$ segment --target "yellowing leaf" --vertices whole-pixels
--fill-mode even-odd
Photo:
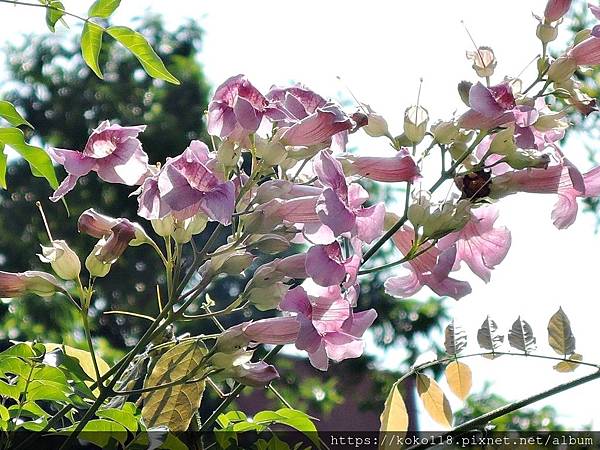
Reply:
[[[409,422],[409,419],[405,404],[399,391],[398,386],[398,381],[392,387],[386,400],[384,409],[380,417],[381,424],[380,431],[385,432],[391,431],[400,432],[407,431]]]
[[[582,361],[582,355],[575,353],[568,358],[570,360],[562,361],[553,366],[554,370],[561,373],[566,373],[571,372],[578,368],[581,365],[574,362],[569,361]]]
[[[84,371],[91,379],[96,380],[96,375],[91,354],[91,353],[85,350],[75,348],[67,345],[54,343],[44,343],[47,352],[50,352],[58,348],[62,349],[66,355],[70,356],[78,360],[81,367]],[[96,359],[99,371],[101,376],[110,370],[110,366],[96,354]],[[91,385],[94,383],[88,380],[87,385]],[[97,388],[94,393],[99,395],[99,391]]]
[[[569,319],[562,309],[560,308],[551,318],[548,324],[549,345],[560,355],[568,355],[574,353],[575,349],[575,338],[572,332]]]
[[[463,401],[468,395],[472,386],[472,373],[470,367],[463,363],[458,361],[453,361],[445,368],[445,376],[451,391],[459,398]]]
[[[195,383],[184,383],[165,388],[152,391],[144,394],[144,404],[142,410],[142,415],[147,428],[165,426],[172,431],[186,431],[192,419],[200,404],[205,384],[203,380]],[[202,369],[198,370],[205,352],[204,348],[200,343],[193,341],[185,341],[169,349],[158,361],[144,384],[145,388],[157,386],[179,380],[185,380],[188,375],[191,379],[198,378],[202,373]]]
[[[417,374],[416,379],[416,383],[417,391],[423,403],[425,409],[433,420],[439,424],[449,429],[452,425],[452,411],[449,402],[447,398],[437,383],[429,377],[423,374]]]

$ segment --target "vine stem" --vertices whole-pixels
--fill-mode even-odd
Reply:
[[[65,15],[73,17],[80,20],[84,22],[89,22],[89,19],[67,11],[61,8],[46,4],[25,2],[13,0],[0,0],[0,3],[5,3],[14,5],[35,7],[39,7],[47,9],[61,12]]]
[[[453,177],[455,173],[455,171],[472,152],[488,133],[482,130],[468,148],[463,153],[447,170],[443,172],[437,181],[433,184],[429,190],[430,194],[436,190],[447,180]],[[405,211],[403,215],[363,256],[362,265],[366,262],[392,237],[406,222],[408,218],[407,216],[408,210],[405,204]],[[407,186],[407,191],[410,191],[410,182]]]
[[[600,378],[600,369],[598,371],[565,383],[559,385],[526,398],[503,406],[462,424],[445,433],[442,433],[439,438],[442,439],[449,437],[456,437],[478,428],[493,420],[536,402],[581,385]],[[426,444],[420,444],[408,448],[407,450],[427,449],[432,447],[432,445]]]

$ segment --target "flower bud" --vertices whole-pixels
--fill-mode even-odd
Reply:
[[[448,234],[463,228],[470,219],[470,202],[467,200],[461,200],[455,205],[450,201],[443,204],[429,215],[423,222],[423,236],[432,239],[438,239]]]
[[[174,230],[172,234],[175,241],[180,244],[184,244],[190,241],[194,235],[201,233],[205,228],[208,222],[208,218],[203,214],[200,213],[190,218],[183,220],[175,220],[174,225]]]
[[[57,279],[53,276],[47,273],[38,271],[28,271],[20,273],[13,273],[0,271],[0,297],[5,298],[13,298],[22,296],[26,294],[33,294],[44,297],[52,295],[57,292],[62,290]]]
[[[279,142],[271,141],[256,136],[256,155],[269,165],[277,165],[287,157],[287,152],[285,146]]]
[[[85,266],[89,273],[93,277],[103,277],[107,275],[111,268],[111,263],[107,263],[102,261],[98,256],[98,254],[101,250],[102,244],[99,242],[88,256],[85,261]]]
[[[588,38],[592,35],[592,30],[588,29],[583,29],[576,33],[574,38],[573,41],[573,46],[574,46],[582,42]]]
[[[65,280],[73,280],[79,277],[81,269],[81,264],[79,258],[64,240],[55,240],[51,242],[52,246],[41,246],[42,250],[42,254],[37,255],[42,262],[50,263],[51,266],[55,273],[61,278]]]
[[[290,287],[281,282],[279,282],[263,287],[256,287],[244,291],[243,296],[245,300],[251,302],[259,311],[265,311],[277,308],[281,300]]]
[[[249,267],[254,259],[254,254],[246,252],[242,250],[234,250],[212,257],[210,261],[212,269],[216,272],[225,273],[229,275],[238,275]],[[223,247],[219,247],[214,253],[218,253],[223,250]]]
[[[267,234],[263,235],[256,235],[252,237],[249,241],[249,248],[259,250],[265,253],[273,255],[280,253],[286,250],[290,247],[290,243],[288,239],[276,234]]]
[[[571,0],[548,0],[544,13],[545,19],[549,22],[553,22],[557,21],[563,17],[568,11],[571,5]]]
[[[160,236],[165,237],[170,236],[174,233],[175,229],[175,220],[171,214],[169,214],[163,218],[151,220],[151,224],[155,232]]]
[[[376,137],[389,136],[389,131],[387,121],[380,115],[373,111],[371,107],[367,104],[363,104],[363,106],[367,111],[367,124],[361,128],[371,137]]]
[[[550,162],[550,158],[548,154],[526,149],[519,149],[504,157],[503,161],[516,170],[522,170],[528,168],[539,168],[546,169]]]
[[[484,78],[492,76],[497,63],[493,50],[489,47],[481,46],[483,47],[478,47],[476,51],[470,51],[466,52],[466,58],[473,61],[472,69],[473,68],[479,77]]]
[[[459,133],[459,129],[457,125],[452,121],[438,121],[431,127],[431,131],[437,143],[442,144],[451,144],[457,138]]]
[[[78,220],[78,229],[80,233],[84,233],[96,238],[109,237],[116,226],[119,225],[119,229],[127,228],[133,232],[134,236],[128,245],[137,246],[152,242],[151,238],[147,234],[143,228],[137,223],[124,218],[115,218],[101,214],[92,209],[88,209],[81,214]]]
[[[538,24],[536,31],[536,35],[540,41],[544,44],[554,41],[557,37],[558,33],[557,27],[553,26],[548,23],[542,23],[544,22]]]
[[[494,135],[491,143],[489,149],[489,153],[493,154],[502,155],[508,155],[514,153],[516,149],[516,145],[514,133],[514,125],[512,125]]]
[[[420,106],[412,106],[406,109],[404,119],[404,134],[413,144],[417,144],[421,142],[425,135],[429,118],[427,110]]]
[[[232,378],[241,384],[256,387],[262,387],[266,386],[273,381],[279,378],[279,374],[275,367],[262,361],[257,362],[250,362],[234,367],[230,376]]]
[[[567,80],[574,74],[577,69],[577,64],[574,58],[567,56],[563,55],[554,61],[551,64],[547,74],[549,80],[556,82],[563,82]]]
[[[463,102],[466,106],[470,107],[469,96],[470,90],[473,84],[474,83],[472,83],[468,81],[462,81],[458,84],[457,89],[460,97]]]
[[[234,167],[236,166],[238,162],[241,155],[241,149],[236,146],[234,142],[228,140],[224,140],[221,144],[218,149],[217,154],[217,161],[227,168]]]

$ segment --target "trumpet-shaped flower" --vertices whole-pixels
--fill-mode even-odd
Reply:
[[[340,362],[345,359],[358,357],[362,354],[364,347],[362,336],[377,317],[377,313],[372,309],[357,313],[352,312],[351,303],[345,297],[338,286],[316,289],[309,295],[303,287],[299,286],[288,291],[281,304],[280,309],[287,312],[295,313],[300,325],[296,345],[297,349],[307,351],[311,364],[316,368],[324,371],[328,369],[329,359]]]
[[[243,140],[250,134],[255,132],[259,127],[268,104],[267,99],[249,82],[245,76],[241,74],[228,79],[218,87],[209,105],[208,114],[208,132],[212,135],[235,140]]]
[[[368,156],[364,157],[347,154],[338,158],[341,162],[345,172],[348,175],[357,175],[381,182],[395,182],[414,181],[420,178],[420,172],[416,163],[410,154],[406,149],[401,149],[395,156],[389,157],[376,157]]]
[[[449,296],[457,300],[471,292],[471,287],[467,282],[448,277],[455,264],[457,249],[455,245],[443,251],[439,247],[435,246],[403,265],[408,274],[389,278],[384,285],[387,293],[396,297],[405,298],[415,294],[424,286],[428,286],[432,291],[441,296]],[[415,232],[409,227],[405,226],[396,233],[392,239],[399,250],[405,255],[412,249]]]
[[[102,180],[111,183],[119,183],[131,186],[141,184],[149,172],[148,161],[148,156],[142,149],[141,143],[137,138],[138,134],[144,131],[146,125],[125,127],[115,124],[111,125],[109,121],[103,121],[91,134],[82,152],[55,148],[50,148],[49,153],[53,160],[64,167],[68,175],[51,197],[51,201],[57,201],[74,188],[78,179],[94,170]]]
[[[315,172],[324,189],[317,203],[316,210],[321,222],[329,228],[335,236],[349,233],[364,242],[370,243],[383,233],[383,224],[385,209],[382,202],[364,209],[362,205],[368,198],[368,193],[359,185],[355,183],[348,186],[342,170],[341,164],[326,151],[321,151],[315,159],[314,164]]]
[[[495,227],[494,225],[498,217],[498,210],[492,206],[478,208],[471,211],[471,218],[462,230],[442,238],[438,246],[443,251],[455,245],[457,250],[453,269],[458,269],[461,261],[465,262],[470,269],[485,282],[489,282],[492,269],[503,261],[507,254],[511,244],[511,232],[505,227]]]

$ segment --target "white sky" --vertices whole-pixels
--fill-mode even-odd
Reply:
[[[348,98],[343,86],[336,78],[338,74],[361,100],[370,104],[387,118],[393,132],[401,133],[404,108],[415,102],[419,77],[425,78],[420,103],[429,110],[431,119],[449,118],[455,110],[463,108],[454,88],[461,79],[476,80],[463,52],[473,49],[460,22],[464,20],[478,44],[492,46],[500,63],[493,81],[497,82],[505,75],[517,75],[539,51],[532,11],[541,13],[546,2],[517,0],[391,1],[305,0],[301,2],[265,0],[257,1],[221,1],[147,0],[142,3],[151,10],[164,13],[172,25],[185,18],[197,18],[206,32],[201,59],[210,82],[215,85],[231,75],[244,72],[263,93],[273,84],[301,81],[324,96]],[[519,314],[531,323],[537,338],[540,353],[553,354],[547,343],[546,321],[561,306],[570,317],[577,341],[577,350],[587,361],[600,363],[598,315],[598,259],[600,240],[594,233],[594,217],[582,213],[571,229],[560,231],[555,229],[550,219],[554,196],[524,196],[506,198],[500,203],[501,219],[512,231],[513,244],[507,258],[493,273],[491,283],[486,285],[470,276],[474,293],[459,301],[445,300],[457,322],[466,328],[472,345],[469,350],[477,351],[476,332],[487,313],[506,331]],[[475,390],[482,388],[485,379],[493,382],[492,390],[510,400],[515,400],[584,374],[582,367],[573,374],[555,374],[549,362],[503,357],[493,362],[481,359],[467,361],[474,371]],[[559,411],[562,422],[575,427],[589,423],[600,424],[597,399],[600,394],[600,380],[553,397],[548,402]],[[44,28],[43,11],[0,4],[0,21],[5,39],[16,33]],[[123,24],[140,12],[140,0],[124,0],[113,23]],[[574,135],[565,152],[583,169],[587,168],[586,151]],[[386,142],[361,139],[355,141],[360,151],[368,154],[386,147]],[[88,2],[65,0],[67,10],[85,12]],[[428,428],[436,428],[424,418],[423,425]],[[460,408],[460,402],[452,401],[453,407]]]

